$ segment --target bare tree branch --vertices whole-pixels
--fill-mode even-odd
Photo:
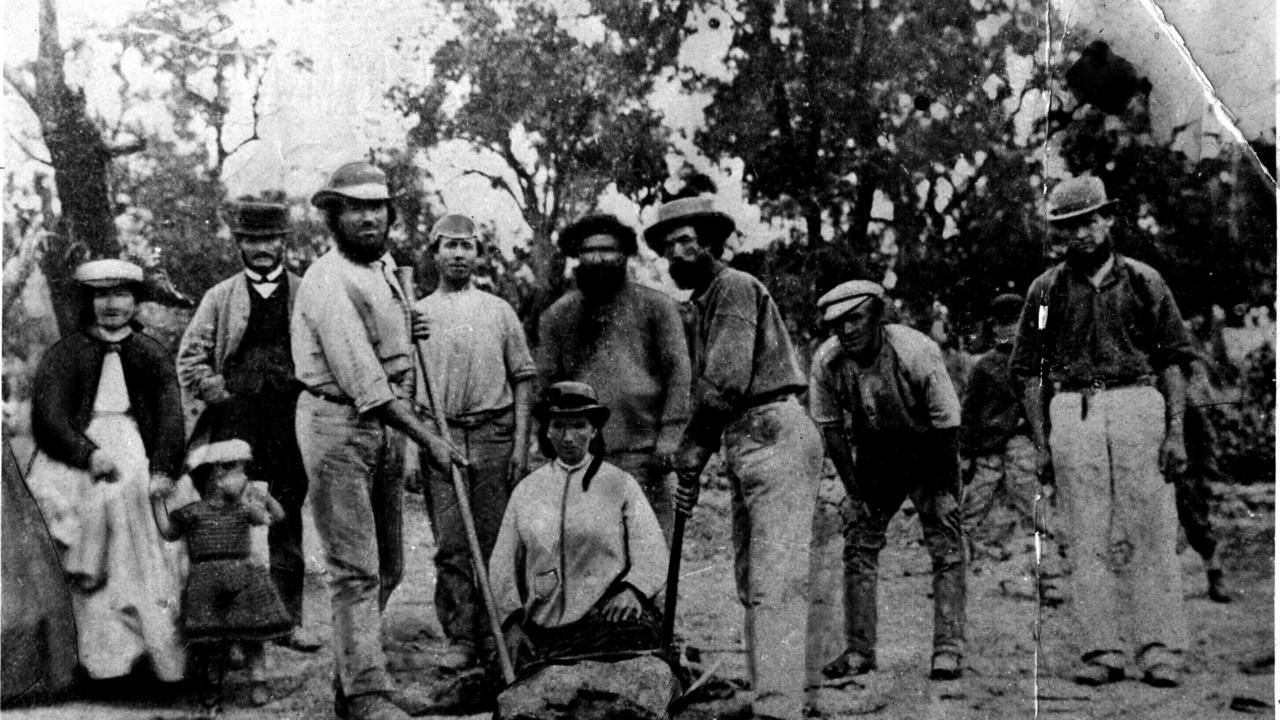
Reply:
[[[130,143],[112,146],[108,148],[109,155],[114,158],[133,154],[144,151],[148,145],[146,139],[139,138]]]
[[[498,175],[475,169],[470,169],[462,172],[462,175],[477,175],[483,177],[489,181],[493,188],[505,191],[516,203],[523,211],[523,206],[520,198],[514,191],[506,179]]]
[[[261,95],[267,69],[265,62],[256,76],[255,87],[250,106],[252,117],[252,131],[250,135],[227,152],[228,157],[249,143],[259,139],[259,125],[261,117],[260,105]]]
[[[32,150],[20,139],[10,131],[8,134],[10,138],[18,147],[21,151],[31,159],[51,167],[53,166],[52,161],[38,155]]]

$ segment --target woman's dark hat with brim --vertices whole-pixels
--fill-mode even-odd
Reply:
[[[546,389],[533,409],[533,414],[539,421],[544,422],[555,416],[586,416],[595,427],[602,427],[607,421],[611,413],[610,409],[599,404],[594,388],[590,384],[573,381],[563,381],[554,384]]]
[[[665,249],[665,237],[671,230],[684,225],[693,225],[697,230],[700,242],[713,245],[724,242],[736,229],[736,225],[731,216],[715,207],[715,198],[710,195],[701,195],[693,197],[676,199],[659,206],[654,220],[644,231],[644,240],[656,252],[662,254]]]
[[[333,202],[344,198],[365,201],[389,201],[394,198],[389,188],[386,174],[376,166],[365,162],[352,162],[343,165],[335,170],[324,187],[314,194],[310,201],[313,206],[323,209]]]
[[[558,238],[558,245],[564,255],[570,257],[578,257],[582,243],[588,238],[597,235],[606,235],[614,237],[622,254],[628,256],[636,255],[638,251],[637,233],[633,228],[627,225],[611,214],[592,214],[579,219],[563,229]]]

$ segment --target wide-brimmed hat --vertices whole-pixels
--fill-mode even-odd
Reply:
[[[847,281],[836,286],[820,297],[818,301],[818,307],[822,315],[822,322],[827,323],[833,322],[856,309],[872,298],[884,299],[885,292],[883,286],[873,281],[860,279]]]
[[[288,207],[284,204],[264,202],[240,202],[231,206],[229,223],[232,233],[236,236],[268,238],[288,234],[290,230]]]
[[[85,286],[95,288],[109,288],[124,285],[133,285],[141,288],[144,281],[144,270],[136,264],[124,260],[109,258],[89,261],[78,266],[74,272],[73,277],[79,283]]]
[[[191,451],[186,461],[185,466],[188,471],[207,465],[231,462],[249,462],[252,458],[252,451],[250,445],[242,439],[230,439],[202,445]]]
[[[351,162],[341,166],[335,170],[324,187],[313,195],[310,201],[314,207],[323,208],[335,200],[342,198],[361,200],[375,200],[390,201],[393,197],[389,190],[386,174],[376,166],[365,162]]]
[[[1115,201],[1108,199],[1105,186],[1102,180],[1096,177],[1086,176],[1064,180],[1058,183],[1050,193],[1046,203],[1046,215],[1049,222],[1057,222],[1088,214],[1115,203]]]
[[[558,244],[563,254],[569,257],[576,257],[580,252],[582,241],[595,235],[608,235],[617,239],[619,251],[628,256],[637,254],[638,250],[637,232],[632,227],[624,223],[612,214],[592,214],[579,219],[563,229],[558,238]]]
[[[1016,321],[1020,316],[1024,302],[1024,298],[1016,294],[1010,293],[1005,293],[999,295],[992,300],[989,307],[989,316],[998,323],[1007,323]]]
[[[544,390],[540,399],[533,409],[534,416],[544,423],[552,416],[572,416],[585,415],[596,428],[602,427],[607,421],[611,413],[610,409],[599,404],[596,392],[592,386],[586,383],[574,381],[562,381],[554,384]]]
[[[700,241],[710,244],[722,243],[737,228],[734,220],[726,213],[716,208],[714,196],[709,195],[701,195],[693,197],[676,199],[659,206],[655,218],[644,231],[644,237],[647,244],[661,255],[665,248],[665,237],[672,229],[684,225],[692,225],[697,229]]]

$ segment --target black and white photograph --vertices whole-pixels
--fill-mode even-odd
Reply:
[[[457,719],[466,720],[1227,719],[1275,715],[1275,514],[1278,8],[1266,0],[6,0],[3,12],[3,495],[0,501],[0,716],[20,720]]]

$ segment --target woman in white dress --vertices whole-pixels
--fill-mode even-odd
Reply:
[[[172,360],[161,344],[139,331],[134,319],[143,287],[142,269],[126,261],[108,259],[84,263],[74,273],[82,288],[81,329],[61,339],[42,357],[33,388],[33,431],[38,451],[28,481],[60,550],[76,621],[79,662],[89,678],[97,680],[126,676],[145,658],[158,680],[182,680],[186,656],[177,630],[185,560],[183,546],[164,542],[152,517],[149,499],[150,485],[171,485],[183,460],[184,438],[179,389]]]

